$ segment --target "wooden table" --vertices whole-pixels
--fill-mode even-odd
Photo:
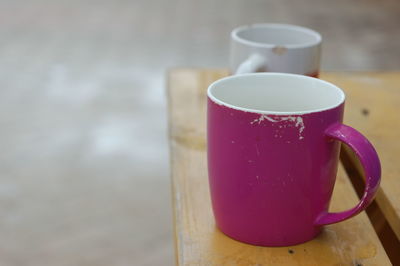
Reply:
[[[179,265],[391,265],[388,255],[394,264],[398,262],[398,240],[400,236],[400,180],[397,175],[400,171],[400,165],[395,162],[400,152],[399,130],[400,126],[400,73],[323,73],[321,78],[332,82],[345,90],[347,97],[346,101],[345,122],[360,130],[373,142],[382,160],[383,172],[381,187],[376,199],[377,206],[371,215],[376,217],[371,221],[365,212],[349,220],[337,224],[326,226],[322,234],[312,241],[291,247],[273,248],[251,246],[231,239],[220,232],[215,225],[210,202],[207,171],[205,126],[206,122],[206,89],[211,82],[229,74],[224,70],[175,69],[168,73],[168,90],[172,180],[176,253],[176,260]],[[340,211],[353,206],[359,200],[355,190],[362,190],[362,188],[354,188],[352,184],[357,184],[357,176],[362,176],[362,172],[352,154],[345,148],[343,157],[347,172],[340,166],[330,211]],[[393,235],[389,243],[382,242],[374,228],[379,228],[378,224],[387,223]]]

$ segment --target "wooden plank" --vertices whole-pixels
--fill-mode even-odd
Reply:
[[[360,73],[324,73],[321,78],[334,83],[345,90],[346,94],[346,109],[345,122],[359,130],[374,144],[380,157],[382,166],[382,176],[381,189],[377,192],[376,202],[398,238],[400,240],[400,181],[399,177],[400,171],[400,165],[397,160],[400,152],[400,72],[375,72],[367,73],[364,72]],[[363,170],[352,152],[345,148],[345,150],[354,165],[354,169],[359,175],[363,176]]]
[[[215,226],[209,195],[206,158],[206,141],[205,136],[206,108],[205,103],[207,86],[213,81],[228,74],[225,70],[209,70],[177,69],[171,71],[168,76],[169,96],[169,115],[172,179],[172,189],[174,212],[175,237],[177,264],[182,265],[390,265],[389,260],[366,215],[363,213],[352,219],[338,224],[327,226],[323,232],[314,240],[297,246],[276,248],[258,247],[240,243],[222,234]],[[342,168],[340,168],[332,205],[332,211],[343,210],[353,206],[358,200],[354,191]]]

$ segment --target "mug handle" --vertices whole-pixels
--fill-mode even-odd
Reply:
[[[350,218],[356,215],[365,209],[371,203],[375,196],[379,186],[381,178],[381,165],[377,153],[371,143],[358,131],[348,126],[337,123],[328,128],[325,133],[328,137],[342,142],[348,145],[355,153],[362,165],[366,179],[366,186],[362,197],[359,203],[351,209],[346,211],[332,213],[326,212],[319,215],[315,223],[315,225],[319,226],[336,223]]]
[[[266,62],[266,58],[259,54],[252,54],[243,62],[239,65],[235,73],[236,75],[239,74],[251,73],[255,72],[260,69],[264,67],[265,69]]]

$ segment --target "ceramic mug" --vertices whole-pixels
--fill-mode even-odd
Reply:
[[[239,74],[255,72],[280,72],[307,75],[309,76],[318,77],[320,64],[321,48],[321,35],[315,31],[307,28],[294,25],[282,24],[256,24],[248,26],[244,26],[234,29],[231,34],[231,47],[230,70],[232,74]]]
[[[322,80],[301,75],[281,73],[253,73],[227,77],[213,83],[208,89],[207,135],[208,139],[208,166],[210,189],[213,209],[217,225],[225,234],[235,239],[246,243],[263,246],[284,246],[298,244],[314,238],[320,231],[322,226],[342,221],[356,215],[367,207],[373,199],[380,183],[380,163],[376,152],[368,140],[356,130],[342,123],[345,98],[343,91],[334,85]],[[344,212],[330,213],[328,209],[337,173],[340,142],[345,143],[354,150],[364,169],[366,176],[366,189],[360,202],[353,208]]]

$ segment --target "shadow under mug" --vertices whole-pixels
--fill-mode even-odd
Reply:
[[[232,74],[239,74],[255,72],[278,72],[299,74],[318,77],[320,64],[322,36],[317,32],[304,27],[286,24],[255,24],[248,26],[242,26],[233,30],[231,34],[230,69]]]
[[[208,150],[208,168],[210,188],[213,210],[218,228],[227,235],[237,240],[251,244],[263,246],[286,246],[305,242],[315,237],[324,225],[335,223],[350,218],[363,210],[371,203],[379,186],[381,169],[377,153],[368,140],[356,130],[342,123],[344,109],[345,95],[341,89],[325,81],[301,75],[281,73],[253,73],[227,77],[213,83],[208,89],[207,128]],[[337,173],[340,142],[345,143],[354,150],[362,165],[366,176],[366,186],[363,197],[355,207],[346,211],[335,213],[328,212],[329,205]]]

